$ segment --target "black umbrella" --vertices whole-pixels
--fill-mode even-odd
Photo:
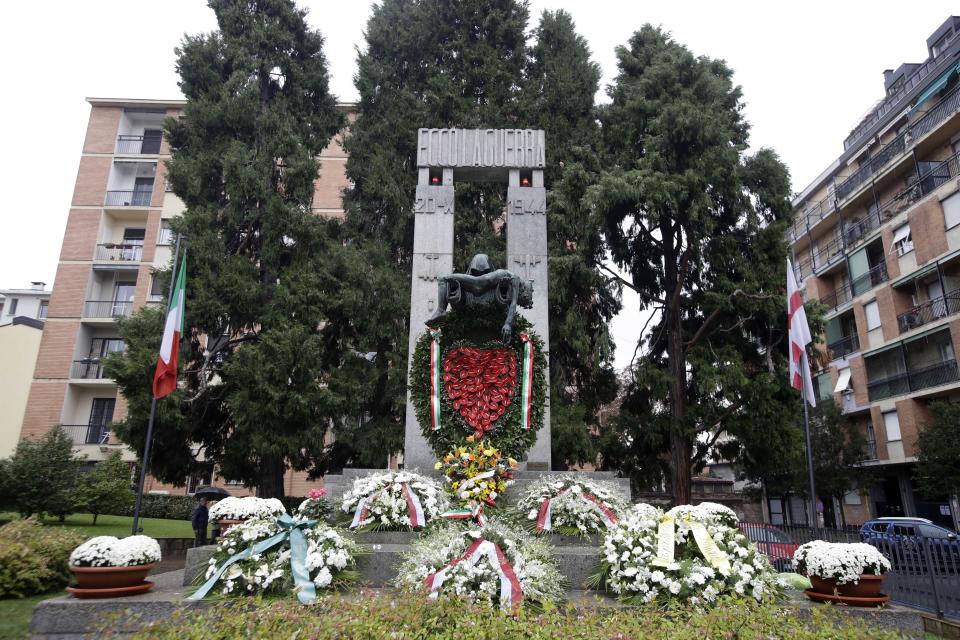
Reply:
[[[194,496],[199,500],[201,498],[206,498],[209,500],[220,500],[231,495],[224,489],[219,487],[205,486],[201,486],[194,492]]]

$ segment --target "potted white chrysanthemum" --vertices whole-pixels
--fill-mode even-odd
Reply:
[[[136,535],[120,539],[110,536],[100,536],[92,538],[74,549],[69,558],[69,568],[77,583],[76,587],[67,588],[78,597],[111,597],[146,592],[153,584],[145,581],[146,574],[161,560],[161,550],[157,541],[147,536]]]
[[[794,561],[797,571],[810,579],[812,588],[808,594],[812,599],[823,600],[815,596],[819,594],[851,604],[875,604],[888,599],[880,593],[883,576],[890,568],[890,562],[873,546],[862,543],[831,543],[818,540],[801,545],[794,554]]]

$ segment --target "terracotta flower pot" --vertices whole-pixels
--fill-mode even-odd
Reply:
[[[862,598],[875,598],[881,596],[881,590],[883,575],[869,575],[865,574],[860,576],[859,581],[855,583],[837,584],[835,579],[823,579],[816,576],[810,576],[811,586],[815,592],[843,597]]]
[[[82,589],[112,589],[142,585],[148,573],[157,563],[152,563],[144,565],[117,567],[69,567],[77,582],[77,586]]]

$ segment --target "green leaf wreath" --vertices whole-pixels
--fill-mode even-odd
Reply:
[[[522,367],[524,343],[520,337],[521,332],[527,334],[533,342],[533,376],[530,430],[521,427],[521,392],[522,374],[517,376],[515,392],[508,407],[483,437],[505,455],[521,460],[536,440],[537,431],[543,426],[546,385],[545,373],[547,364],[542,339],[532,330],[529,322],[518,313],[509,345],[500,341],[500,331],[503,324],[503,309],[494,305],[472,306],[464,311],[451,309],[441,329],[440,344],[441,363],[446,361],[449,351],[461,346],[469,346],[481,349],[506,348],[516,356],[518,368]],[[430,331],[425,329],[417,340],[410,373],[409,384],[412,403],[422,432],[439,458],[455,448],[467,444],[467,437],[473,434],[474,430],[454,407],[441,383],[441,426],[436,432],[430,429]]]

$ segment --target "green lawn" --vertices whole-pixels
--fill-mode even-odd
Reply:
[[[21,640],[29,637],[29,626],[33,607],[38,603],[43,600],[63,595],[62,590],[50,593],[23,599],[14,599],[0,600],[0,640]]]
[[[96,526],[92,525],[93,519],[91,514],[74,514],[67,517],[62,523],[56,518],[43,518],[43,523],[48,526],[66,526],[77,530],[87,536],[108,535],[120,537],[131,535],[132,523],[132,517],[103,515],[98,517]],[[191,523],[187,520],[172,520],[148,518],[140,520],[143,534],[156,538],[193,538]],[[6,521],[18,518],[17,514],[1,513],[0,521]]]

